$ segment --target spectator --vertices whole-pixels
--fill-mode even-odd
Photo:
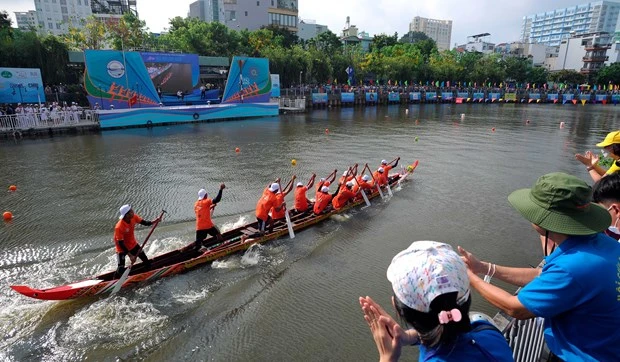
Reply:
[[[586,151],[585,154],[576,154],[575,157],[578,161],[585,165],[587,170],[594,181],[596,181],[605,176],[620,171],[620,131],[615,131],[609,133],[602,142],[599,143],[595,146],[603,148],[604,152],[609,154],[609,155],[614,161],[610,168],[608,170],[604,170],[601,166],[598,165],[599,160],[599,156],[590,151]]]
[[[606,209],[592,202],[592,190],[584,181],[563,173],[552,173],[540,177],[531,189],[516,190],[507,199],[520,214],[530,222],[539,236],[545,257],[545,265],[541,268],[512,268],[479,261],[474,255],[459,247],[459,251],[468,267],[468,273],[471,284],[490,303],[517,319],[544,318],[544,333],[546,342],[551,352],[562,361],[616,361],[620,355],[620,334],[617,329],[620,324],[620,308],[618,288],[618,263],[620,259],[620,243],[602,233],[610,224],[611,218]],[[484,281],[476,275],[487,272],[503,281],[523,287],[516,297]]]
[[[618,226],[620,218],[620,173],[615,173],[608,176],[604,177],[597,181],[593,187],[593,201],[600,204],[608,210],[612,219],[612,223],[610,227],[605,230],[605,233],[616,240],[620,240],[620,231],[618,230]]]
[[[482,320],[471,322],[468,314],[471,303],[469,284],[465,265],[450,245],[432,241],[419,241],[413,243],[405,250],[395,256],[387,270],[387,278],[391,282],[393,293],[392,302],[398,314],[411,329],[405,330],[369,297],[360,297],[360,304],[380,354],[380,361],[394,361],[398,359],[403,345],[420,344],[419,361],[513,361],[512,352],[500,331],[489,322]]]

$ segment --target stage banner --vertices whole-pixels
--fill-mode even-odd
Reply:
[[[497,100],[501,97],[501,93],[488,93],[488,99],[491,100],[495,100],[493,99]]]
[[[540,99],[540,93],[529,93],[528,96],[529,99],[533,99],[535,100]]]
[[[8,68],[0,67],[0,103],[45,103],[45,96],[40,69],[36,68]]]
[[[598,102],[602,102],[603,100],[607,100],[607,95],[605,94],[598,94],[594,97],[596,97],[596,101]]]
[[[112,50],[85,50],[85,65],[84,84],[89,102],[93,106],[98,102],[103,109],[117,108],[146,107],[159,106],[160,100],[158,95],[141,56],[138,52],[124,52]]]
[[[315,104],[326,104],[327,102],[327,93],[312,93],[312,103]]]
[[[232,60],[225,89],[222,99],[222,103],[250,103],[269,102],[272,87],[269,69],[269,60],[266,58],[257,58],[241,57],[235,56]]]
[[[563,94],[563,99],[564,101],[568,101],[573,100],[574,96],[573,94]]]
[[[584,93],[580,93],[579,95],[579,99],[582,100],[584,100],[589,101],[591,96],[589,93],[585,94]]]
[[[469,93],[467,92],[458,92],[457,95],[458,98],[463,98],[465,99],[469,98]]]
[[[426,92],[425,95],[425,99],[427,102],[432,101],[436,101],[437,99],[437,93],[435,92]]]
[[[377,93],[375,92],[369,92],[365,94],[365,98],[366,102],[377,102]]]
[[[441,95],[442,95],[442,99],[445,100],[452,100],[453,96],[453,93],[451,92],[442,92]]]
[[[620,95],[616,94],[612,95],[612,102],[615,103],[613,104],[620,103]]]
[[[271,81],[272,85],[271,92],[271,97],[278,98],[280,97],[280,81],[279,74],[271,74]]]
[[[484,93],[480,92],[478,93],[473,93],[473,99],[475,100],[479,100],[484,99]]]
[[[421,93],[419,92],[410,92],[409,95],[409,99],[412,101],[420,101],[421,97],[420,98]]]
[[[400,94],[397,92],[390,92],[388,95],[388,101],[391,102],[399,102],[400,100]]]
[[[558,98],[558,94],[556,93],[551,93],[547,94],[547,99],[554,101],[552,100],[557,100]]]
[[[355,95],[355,94],[350,92],[348,93],[341,93],[341,102],[344,103],[354,103]]]

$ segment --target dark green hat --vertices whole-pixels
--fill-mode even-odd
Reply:
[[[588,235],[604,231],[611,223],[611,217],[607,210],[599,205],[592,202],[592,189],[588,184],[576,177],[563,173],[558,172],[544,175],[539,178],[531,189],[524,189],[516,190],[508,196],[508,200],[514,208],[532,223],[548,231],[569,235]]]

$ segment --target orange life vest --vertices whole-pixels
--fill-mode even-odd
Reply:
[[[294,196],[295,196],[294,206],[296,210],[302,212],[307,210],[308,206],[308,201],[306,195],[306,193],[308,189],[306,186],[300,186],[296,187]]]
[[[207,198],[205,199],[196,201],[194,208],[196,216],[196,230],[206,230],[212,228],[214,225],[211,219],[211,213],[212,199]]]
[[[271,215],[272,219],[276,220],[281,219],[285,217],[285,208],[283,207],[279,210],[281,211],[276,211],[276,207],[277,208],[281,207],[284,202],[284,195],[280,192],[278,192],[275,196],[275,201],[271,209]]]
[[[116,248],[116,252],[119,253],[124,252],[120,245],[119,241],[123,241],[125,246],[129,251],[138,245],[134,234],[135,224],[140,223],[143,219],[135,213],[129,223],[126,222],[122,219],[118,221],[115,227],[114,234],[114,240]]]

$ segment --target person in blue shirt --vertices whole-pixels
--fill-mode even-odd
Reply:
[[[483,320],[472,322],[468,314],[471,303],[471,299],[466,265],[450,245],[433,241],[417,241],[395,256],[387,270],[387,278],[391,282],[393,291],[392,303],[397,313],[410,329],[405,330],[370,297],[360,297],[359,302],[378,349],[380,361],[396,361],[400,356],[403,345],[420,345],[419,361],[459,361],[492,362],[513,361],[512,352],[501,332],[489,322]]]
[[[604,207],[592,202],[592,189],[584,181],[564,173],[550,173],[539,178],[531,189],[516,190],[507,199],[517,211],[530,222],[539,236],[545,258],[543,268],[512,268],[481,261],[464,249],[458,248],[468,268],[468,273],[471,284],[485,299],[508,314],[518,319],[528,319],[536,316],[544,318],[544,334],[545,340],[556,361],[617,361],[620,355],[620,288],[620,243],[603,233],[611,223],[611,216]],[[495,277],[509,283],[523,287],[516,296],[483,281],[477,274],[483,274],[493,269]]]

